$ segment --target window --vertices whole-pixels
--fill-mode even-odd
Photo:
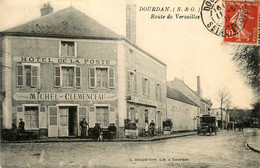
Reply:
[[[135,122],[136,116],[136,112],[135,108],[131,107],[130,109],[129,118],[132,122]]]
[[[73,86],[74,82],[74,67],[62,67],[62,85],[65,86]]]
[[[37,106],[26,106],[25,109],[24,118],[25,116],[25,128],[30,129],[39,128],[39,124],[38,117],[39,111]]]
[[[95,68],[89,68],[89,87],[92,88],[114,88],[114,79],[115,81],[114,69],[108,68],[102,68],[99,67]]]
[[[75,43],[73,42],[61,41],[61,57],[75,57]]]
[[[96,81],[97,87],[102,87],[106,88],[108,85],[108,69],[106,68],[97,68],[96,71]]]
[[[142,86],[143,94],[144,95],[150,96],[150,82],[147,78],[143,78],[142,82]]]
[[[132,91],[137,92],[137,87],[136,74],[132,72],[129,72],[128,75],[128,86],[127,87],[129,91]]]
[[[81,71],[80,67],[62,66],[60,67],[58,66],[54,68],[54,83],[55,87],[62,87],[60,86],[67,87],[80,87],[81,85]]]
[[[101,127],[108,127],[109,125],[109,112],[108,107],[98,107],[100,106],[96,107],[96,122],[101,124]]]
[[[157,100],[161,100],[161,85],[160,84],[156,84],[156,90],[155,88],[156,92],[155,91],[156,94],[156,98]]]
[[[31,65],[17,65],[17,86],[21,87],[24,86],[32,87],[36,87],[40,84],[38,82],[39,80],[39,68],[37,66]]]

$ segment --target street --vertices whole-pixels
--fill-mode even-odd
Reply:
[[[247,138],[252,131],[252,129],[244,129],[244,132],[235,131],[227,131],[225,130],[218,132],[217,136],[214,135],[198,136],[197,135],[158,141],[148,142],[81,142],[65,143],[61,142],[57,143],[9,143],[1,144],[1,166],[4,167],[89,167],[162,167],[244,167],[260,167],[260,154],[252,151],[246,147],[246,142]]]

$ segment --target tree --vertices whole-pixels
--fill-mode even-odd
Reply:
[[[235,63],[237,67],[239,72],[244,76],[245,76],[248,82],[247,83],[251,86],[257,96],[260,92],[260,84],[259,86],[260,80],[260,46],[258,45],[237,45],[239,46],[234,46],[234,51],[235,51],[234,55],[232,59]]]
[[[222,125],[223,119],[223,113],[222,109],[223,111],[223,106],[229,104],[231,104],[231,95],[229,91],[225,88],[221,88],[223,89],[219,89],[217,92],[217,99],[220,103],[221,115],[221,129],[223,129],[223,123]]]

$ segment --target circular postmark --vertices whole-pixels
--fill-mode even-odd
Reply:
[[[243,29],[245,25],[247,20],[246,13],[247,13],[246,6],[240,5],[240,4],[235,2],[235,1],[223,3],[222,2],[221,0],[204,0],[201,9],[201,18],[204,25],[210,32],[218,36],[222,36],[224,37],[229,36],[233,36],[237,34]]]

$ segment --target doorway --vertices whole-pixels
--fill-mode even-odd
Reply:
[[[60,106],[59,109],[59,125],[58,132],[59,136],[76,136],[77,134],[78,127],[77,116],[77,107],[75,106]]]

